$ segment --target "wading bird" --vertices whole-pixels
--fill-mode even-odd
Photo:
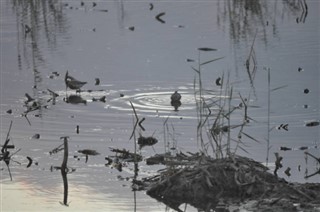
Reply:
[[[68,87],[71,89],[75,90],[80,91],[80,88],[86,84],[87,82],[80,81],[69,75],[68,76],[68,72],[67,70],[65,77],[66,91]]]
[[[171,95],[171,101],[180,101],[181,100],[181,96],[176,90],[175,93]]]

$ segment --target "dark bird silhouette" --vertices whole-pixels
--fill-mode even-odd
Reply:
[[[78,90],[86,84],[87,82],[80,81],[76,79],[68,74],[68,71],[67,71],[65,76],[65,80],[66,88],[69,88],[74,90]]]
[[[174,94],[171,95],[171,101],[180,101],[181,99],[181,95],[177,92],[179,91],[175,91]]]

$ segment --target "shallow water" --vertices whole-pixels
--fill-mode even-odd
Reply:
[[[287,178],[282,169],[279,175],[289,181],[298,182],[320,182],[319,175],[304,180],[305,172],[311,174],[319,167],[310,156],[306,164],[304,151],[279,151],[280,147],[319,146],[319,126],[305,127],[307,120],[320,120],[319,107],[320,81],[319,1],[307,1],[308,13],[303,10],[299,1],[259,1],[247,4],[243,1],[204,1],[196,2],[188,1],[100,1],[94,8],[91,1],[81,6],[81,1],[54,1],[30,2],[7,0],[1,2],[1,144],[5,140],[11,119],[13,123],[9,142],[21,150],[12,158],[22,164],[11,163],[10,167],[13,178],[12,182],[5,164],[1,160],[1,211],[26,210],[32,211],[99,210],[134,211],[134,194],[131,190],[131,182],[123,179],[134,176],[131,164],[121,172],[105,166],[105,156],[112,155],[108,147],[134,149],[133,141],[129,140],[133,127],[133,113],[129,100],[133,103],[139,116],[147,119],[142,123],[146,130],[144,136],[154,135],[159,141],[153,148],[147,147],[142,150],[143,157],[164,151],[164,123],[168,116],[173,139],[180,151],[198,151],[196,132],[197,123],[193,84],[196,75],[190,66],[197,67],[198,54],[197,47],[211,47],[218,51],[200,53],[201,62],[220,57],[225,58],[204,66],[201,73],[204,87],[215,91],[214,95],[220,95],[215,80],[220,76],[229,72],[235,98],[232,102],[236,107],[240,102],[238,93],[246,97],[252,89],[245,65],[256,33],[254,46],[257,68],[249,110],[250,117],[257,121],[250,123],[245,132],[260,141],[244,140],[247,153],[240,150],[236,152],[262,162],[266,161],[267,116],[267,95],[268,85],[266,68],[271,70],[271,88],[284,87],[271,92],[270,122],[273,129],[270,133],[270,169],[275,159],[273,153],[278,152],[284,157],[283,168],[291,167],[291,176]],[[63,183],[60,171],[50,170],[50,166],[60,166],[63,156],[62,152],[50,156],[49,151],[62,144],[61,136],[70,136],[68,166],[74,168],[75,172],[68,174],[69,191],[68,208],[58,203],[63,201]],[[64,77],[66,70],[77,79],[88,82],[80,96],[87,100],[87,104],[67,104],[63,99],[66,95]],[[166,207],[141,192],[136,192],[136,211],[164,211]],[[21,115],[26,109],[23,105],[26,100],[25,92],[46,106],[27,115],[31,125]],[[176,112],[170,104],[170,96],[176,89],[182,94],[182,104]],[[160,167],[147,167],[143,161],[140,165],[139,177],[151,175]],[[101,155],[89,156],[88,162],[78,153],[79,149],[95,149]],[[59,94],[55,104],[48,100],[50,96],[47,88]],[[155,15],[165,11],[164,24],[156,20]],[[39,163],[26,169],[28,156]],[[319,158],[319,148],[313,148],[308,151]],[[288,124],[288,131],[275,129],[281,124]],[[106,95],[106,102],[91,101]],[[233,120],[236,124],[242,117],[237,113]],[[25,25],[31,26],[31,31],[25,34]],[[39,139],[31,139],[35,133],[41,134]],[[95,77],[100,79],[100,85],[95,85]],[[79,135],[74,129],[79,125]],[[68,90],[68,95],[76,93]],[[52,73],[58,71],[59,77]],[[150,11],[150,2],[154,5]]]

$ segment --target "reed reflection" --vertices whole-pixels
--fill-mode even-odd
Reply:
[[[305,23],[308,12],[308,6],[305,0],[294,0],[274,1],[258,0],[254,1],[250,0],[230,0],[226,1],[217,1],[217,7],[218,11],[217,18],[218,27],[230,29],[229,33],[232,39],[238,43],[241,39],[250,41],[258,28],[263,36],[263,40],[267,45],[267,35],[266,31],[267,27],[272,27],[273,29],[274,36],[278,36],[278,19],[282,20],[289,15],[289,18],[296,19],[296,23]],[[224,24],[229,24],[229,27],[224,27]]]
[[[17,43],[17,59],[19,70],[31,70],[33,74],[33,93],[29,96],[37,102],[38,106],[37,110],[38,112],[37,116],[42,118],[42,106],[46,104],[46,100],[42,98],[40,94],[46,91],[43,85],[43,74],[41,70],[45,69],[48,63],[46,58],[49,58],[48,54],[49,54],[56,50],[58,46],[58,42],[62,39],[66,39],[67,29],[67,20],[63,12],[63,7],[61,2],[52,0],[44,1],[34,1],[12,0],[13,10],[16,15]]]

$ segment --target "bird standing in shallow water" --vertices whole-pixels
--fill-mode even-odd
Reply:
[[[65,77],[66,90],[69,87],[71,89],[79,91],[81,87],[85,85],[88,82],[85,82],[77,80],[73,77],[69,75],[68,76],[68,72],[67,70]]]
[[[180,101],[181,100],[181,96],[176,90],[175,93],[171,95],[171,101]]]

